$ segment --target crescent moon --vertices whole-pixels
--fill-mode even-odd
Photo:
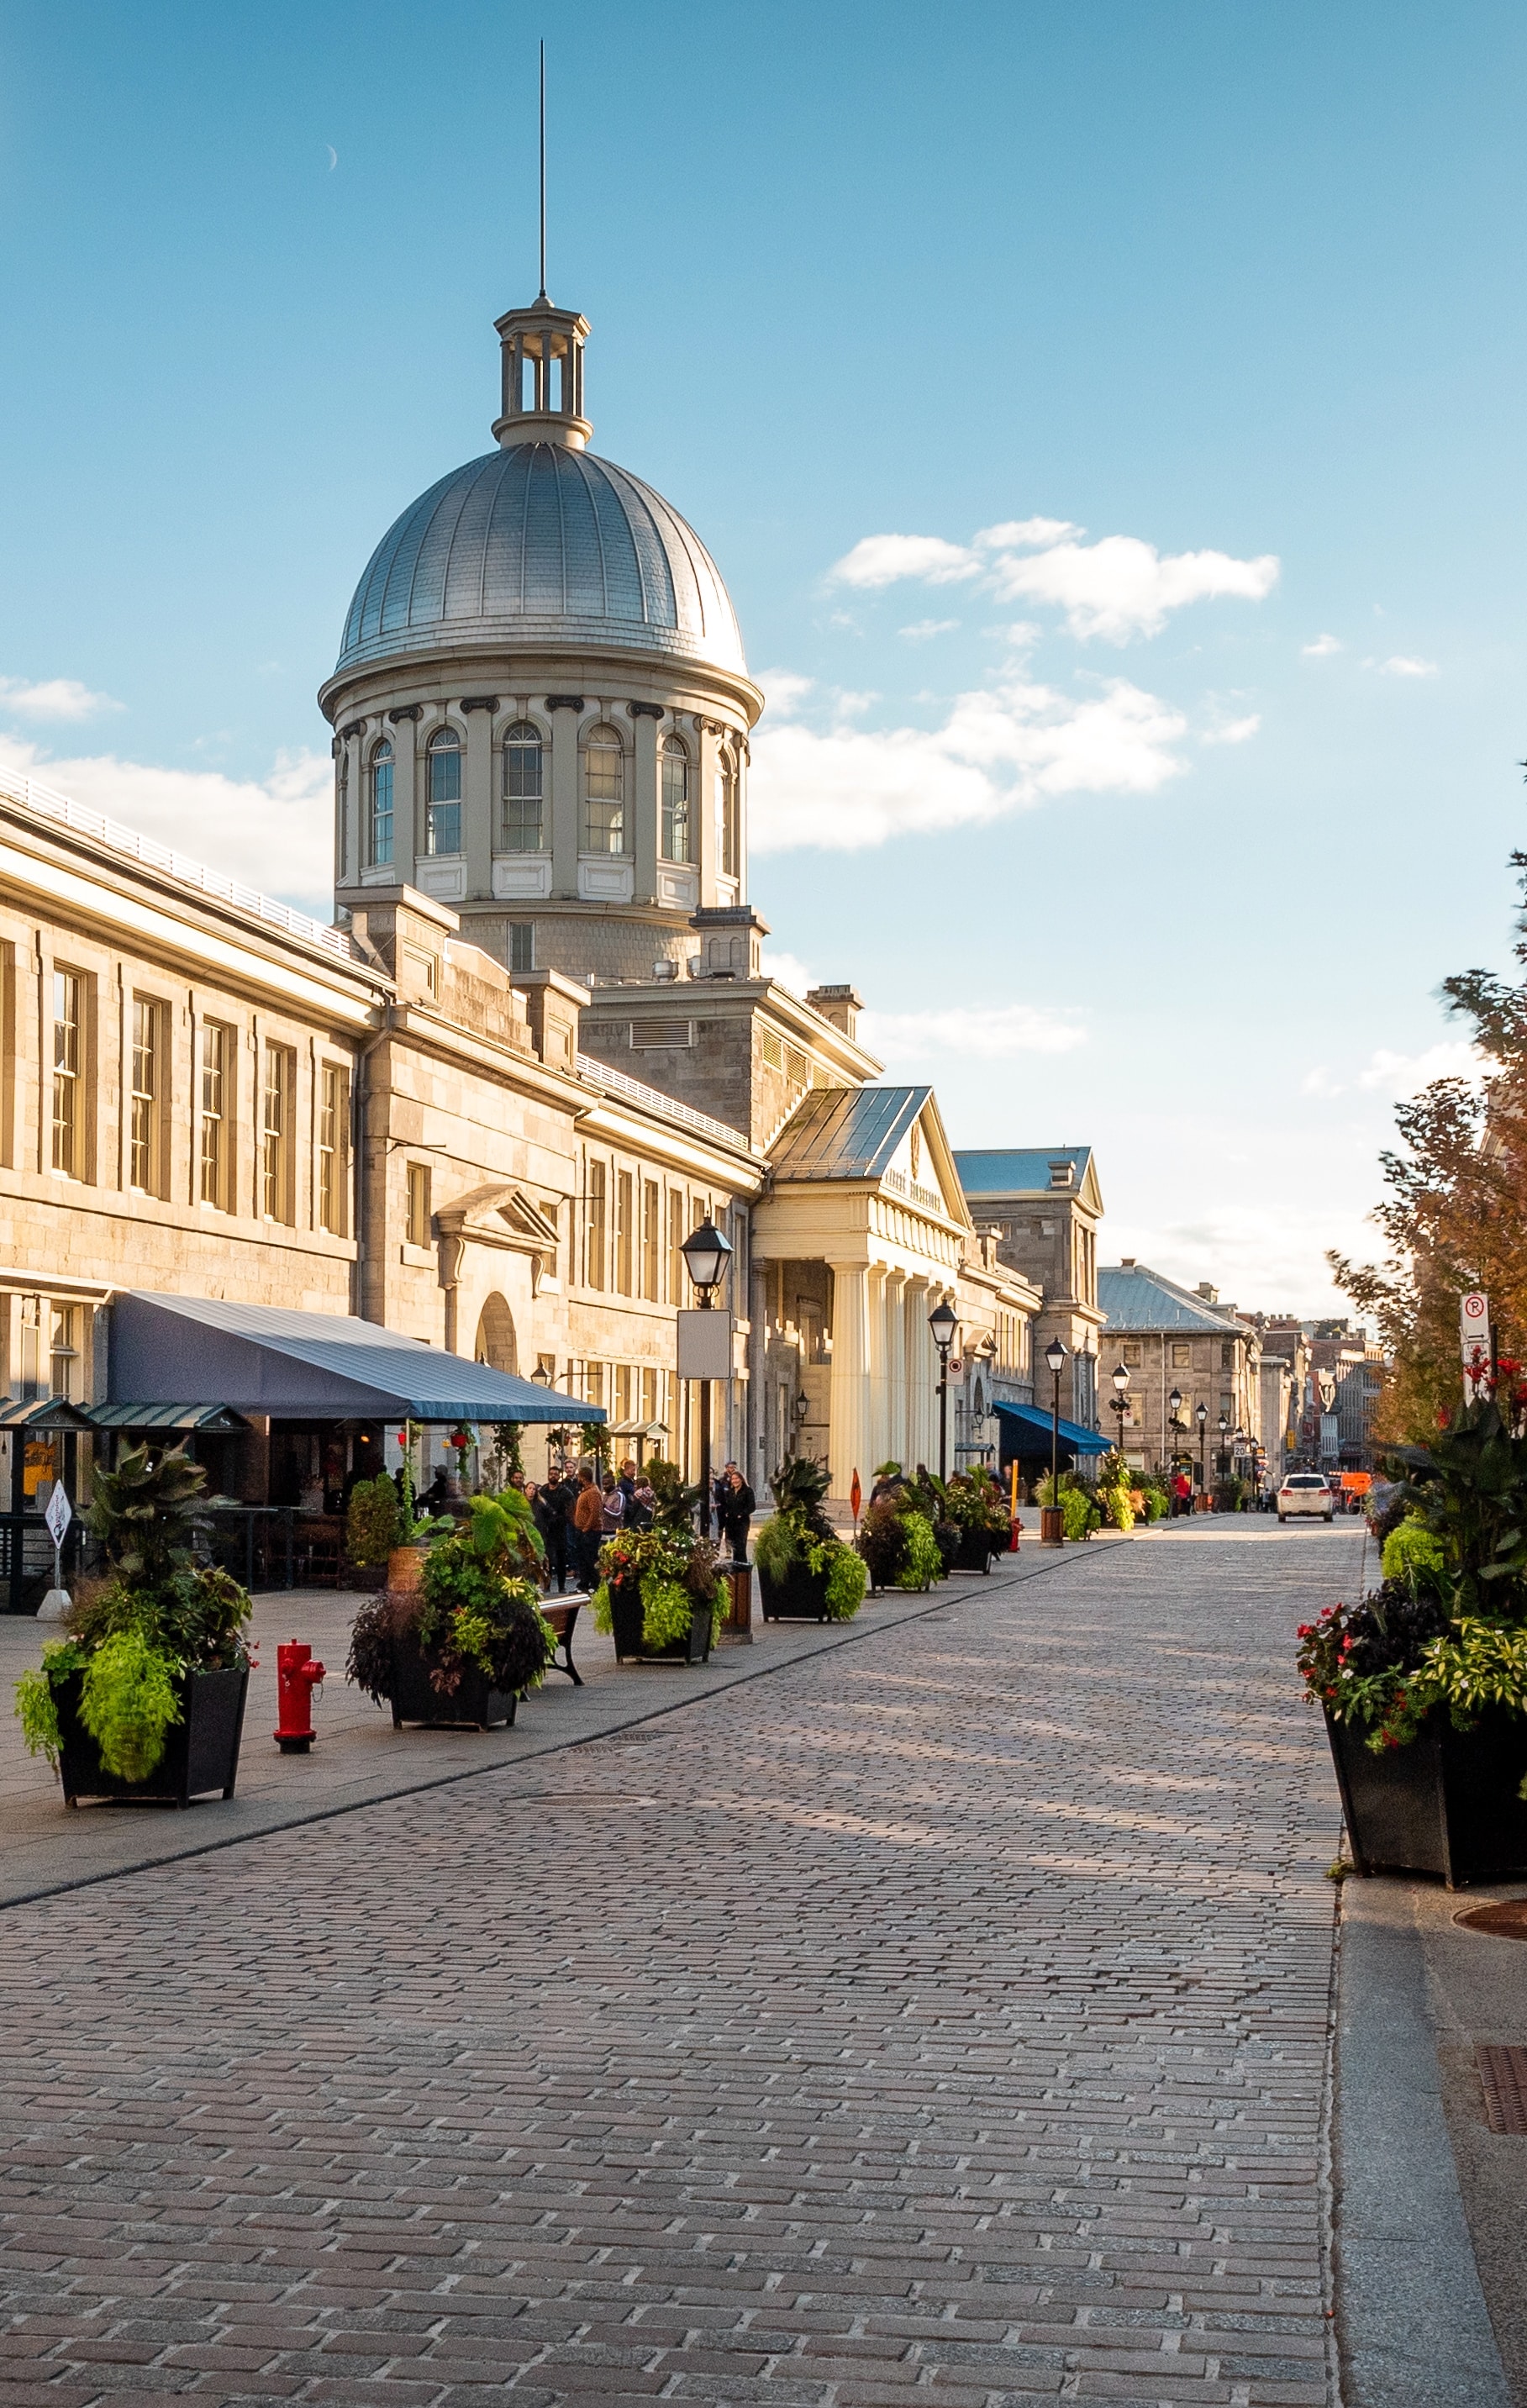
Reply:
[[[337,153],[332,145],[326,145],[329,158],[329,168],[331,173],[337,165]]]

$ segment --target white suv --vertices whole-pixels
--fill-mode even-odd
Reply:
[[[1328,1524],[1333,1522],[1334,1505],[1333,1492],[1325,1476],[1306,1472],[1294,1472],[1286,1477],[1277,1494],[1277,1506],[1278,1522],[1282,1524],[1292,1515],[1319,1515]]]

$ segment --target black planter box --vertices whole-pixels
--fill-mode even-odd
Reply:
[[[1362,1730],[1325,1718],[1356,1870],[1362,1876],[1384,1870],[1434,1875],[1453,1888],[1527,1873],[1527,1809],[1517,1794],[1527,1770],[1527,1720],[1499,1708],[1487,1709],[1468,1733],[1455,1730],[1445,1707],[1430,1714],[1414,1742],[1376,1756],[1366,1745]]]
[[[514,1724],[517,1700],[513,1694],[504,1695],[491,1685],[488,1676],[473,1666],[467,1666],[453,1692],[442,1695],[430,1681],[430,1663],[415,1645],[394,1641],[390,1700],[394,1728],[409,1723],[438,1727],[487,1728]]]
[[[764,1620],[804,1619],[825,1622],[831,1619],[826,1598],[828,1573],[814,1573],[806,1568],[792,1570],[782,1582],[774,1580],[760,1564],[758,1570]]]
[[[60,1773],[66,1804],[73,1808],[80,1799],[119,1799],[188,1806],[193,1797],[217,1791],[225,1800],[234,1798],[249,1675],[247,1669],[191,1672],[180,1683],[181,1719],[165,1733],[165,1751],[154,1771],[140,1781],[128,1781],[103,1769],[96,1743],[78,1719],[83,1672],[74,1673],[54,1691],[61,1737]]]
[[[990,1555],[996,1551],[994,1543],[986,1532],[962,1528],[958,1546],[951,1564],[946,1569],[988,1574]]]
[[[684,1638],[658,1647],[649,1646],[642,1637],[643,1614],[639,1588],[626,1584],[610,1584],[612,1629],[618,1663],[630,1659],[705,1664],[709,1658],[713,1615],[703,1608],[692,1612],[690,1630]]]

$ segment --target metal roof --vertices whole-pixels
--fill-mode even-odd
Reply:
[[[1106,1315],[1106,1326],[1115,1331],[1195,1330],[1206,1333],[1246,1335],[1245,1327],[1234,1315],[1142,1266],[1100,1268],[1097,1274],[1097,1301]]]
[[[954,1151],[954,1160],[966,1196],[1077,1192],[1083,1183],[1092,1150],[1085,1145],[1071,1147]],[[1071,1190],[1052,1190],[1049,1164],[1066,1160],[1074,1165],[1074,1184]]]
[[[169,1430],[207,1434],[232,1434],[249,1427],[246,1418],[220,1403],[172,1403],[108,1402],[84,1408],[89,1426],[98,1430],[119,1430],[131,1433]]]
[[[92,1426],[83,1410],[66,1398],[50,1397],[22,1400],[0,1398],[0,1430],[88,1430]]]
[[[408,1419],[424,1423],[605,1421],[604,1409],[464,1358],[356,1317],[302,1312],[222,1300],[136,1291],[119,1296],[111,1311],[109,1399],[134,1405],[201,1398],[238,1410],[285,1419]]]
[[[610,462],[558,443],[528,440],[492,451],[444,477],[402,513],[379,543],[354,593],[335,672],[452,647],[617,648],[697,661],[746,675],[746,663],[735,612],[718,569],[694,531],[655,491]]]
[[[929,1085],[813,1089],[807,1093],[772,1148],[772,1169],[776,1181],[878,1178],[883,1175],[904,1135],[934,1093]]]

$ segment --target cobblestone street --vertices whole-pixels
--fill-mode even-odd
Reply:
[[[960,2408],[1043,2400],[1327,2408],[1322,2139],[1338,1812],[1322,1731],[1298,1700],[1292,1627],[1357,1575],[1359,1531],[1080,1548],[1039,1579],[953,1582],[946,1608],[602,1741],[4,1913],[7,2339],[0,2402],[77,2408],[121,2395],[463,2408],[500,2385],[523,2403],[678,2400],[828,2408],[925,2397]]]

